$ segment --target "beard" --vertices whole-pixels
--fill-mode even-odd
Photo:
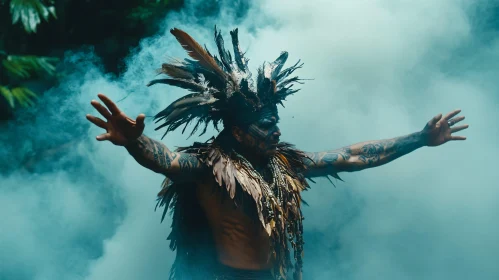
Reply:
[[[256,152],[265,157],[270,157],[276,154],[277,153],[277,149],[279,142],[279,140],[271,140],[265,139],[267,140],[262,140],[257,147],[255,147]]]

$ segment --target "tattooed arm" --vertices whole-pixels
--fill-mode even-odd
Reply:
[[[421,132],[391,139],[375,141],[369,141],[355,144],[335,150],[322,152],[307,153],[311,160],[307,161],[309,170],[307,175],[312,177],[319,176],[324,176],[328,174],[346,171],[348,172],[359,171],[368,168],[379,166],[394,160],[415,150],[424,146],[424,139]]]
[[[171,151],[162,143],[152,139],[144,135],[142,135],[134,141],[125,146],[127,150],[139,164],[155,172],[163,174],[171,178],[179,179],[183,180],[193,178],[202,173],[205,169],[204,165],[198,160],[196,156],[188,153],[174,152]]]
[[[453,127],[454,124],[463,120],[464,116],[455,117],[461,110],[454,110],[444,117],[440,114],[431,119],[426,125],[422,131],[404,136],[386,140],[372,141],[364,142],[352,145],[336,150],[306,154],[311,160],[306,161],[308,168],[306,175],[310,177],[330,175],[343,171],[352,172],[382,165],[392,161],[417,149],[424,146],[439,146],[449,141],[458,140],[465,140],[467,137],[451,135],[453,133],[468,128],[468,125],[464,125]]]
[[[155,172],[163,174],[172,179],[190,180],[199,179],[199,173],[205,169],[194,154],[171,152],[165,145],[148,137],[143,135],[145,115],[141,114],[134,120],[125,115],[107,96],[99,93],[99,97],[107,108],[94,99],[90,102],[107,121],[105,121],[95,116],[89,115],[86,116],[88,120],[97,126],[106,130],[106,133],[97,136],[97,141],[109,141],[118,146],[125,146],[128,151],[136,160],[141,165]]]

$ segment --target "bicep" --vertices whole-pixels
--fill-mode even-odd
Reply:
[[[199,175],[206,171],[206,167],[198,158],[195,154],[180,152],[170,152],[166,157],[164,173],[166,176],[177,179],[188,179],[190,178],[195,179]]]

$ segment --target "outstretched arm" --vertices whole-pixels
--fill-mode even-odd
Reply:
[[[139,115],[135,121],[128,117],[108,98],[104,95],[100,94],[98,96],[106,106],[107,109],[96,100],[90,102],[107,121],[105,121],[95,116],[87,115],[87,119],[97,126],[106,130],[107,132],[96,137],[98,141],[103,141],[107,140],[118,146],[124,146],[139,164],[155,172],[163,174],[167,176],[171,179],[192,180],[199,178],[199,174],[205,171],[204,164],[203,166],[196,156],[188,153],[171,152],[165,145],[142,134],[144,127],[144,114]]]
[[[307,168],[306,175],[310,177],[331,175],[340,172],[352,172],[382,165],[392,161],[415,150],[424,146],[437,146],[452,140],[465,140],[465,137],[451,135],[451,133],[459,131],[468,128],[468,125],[452,127],[455,123],[463,120],[464,116],[454,118],[461,110],[455,110],[444,117],[440,114],[430,120],[422,131],[395,138],[375,141],[370,141],[359,143],[331,151],[307,153],[310,160],[307,161]]]
[[[368,168],[379,166],[394,160],[415,150],[424,146],[423,138],[421,133],[415,133],[404,136],[390,139],[375,141],[369,141],[355,144],[335,150],[321,152],[307,153],[311,160],[308,162],[309,172],[307,175],[312,177],[319,176],[324,176],[328,174],[347,171],[348,172],[358,171]]]

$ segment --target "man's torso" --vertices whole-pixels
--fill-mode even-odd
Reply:
[[[199,203],[204,211],[212,232],[217,249],[218,261],[222,264],[233,268],[251,270],[266,270],[271,268],[273,264],[270,252],[270,238],[258,220],[251,218],[248,214],[247,209],[255,211],[254,202],[250,200],[245,200],[242,205],[236,206],[233,200],[228,197],[224,197],[224,193],[214,180],[208,180],[202,183],[198,183],[196,192]]]

